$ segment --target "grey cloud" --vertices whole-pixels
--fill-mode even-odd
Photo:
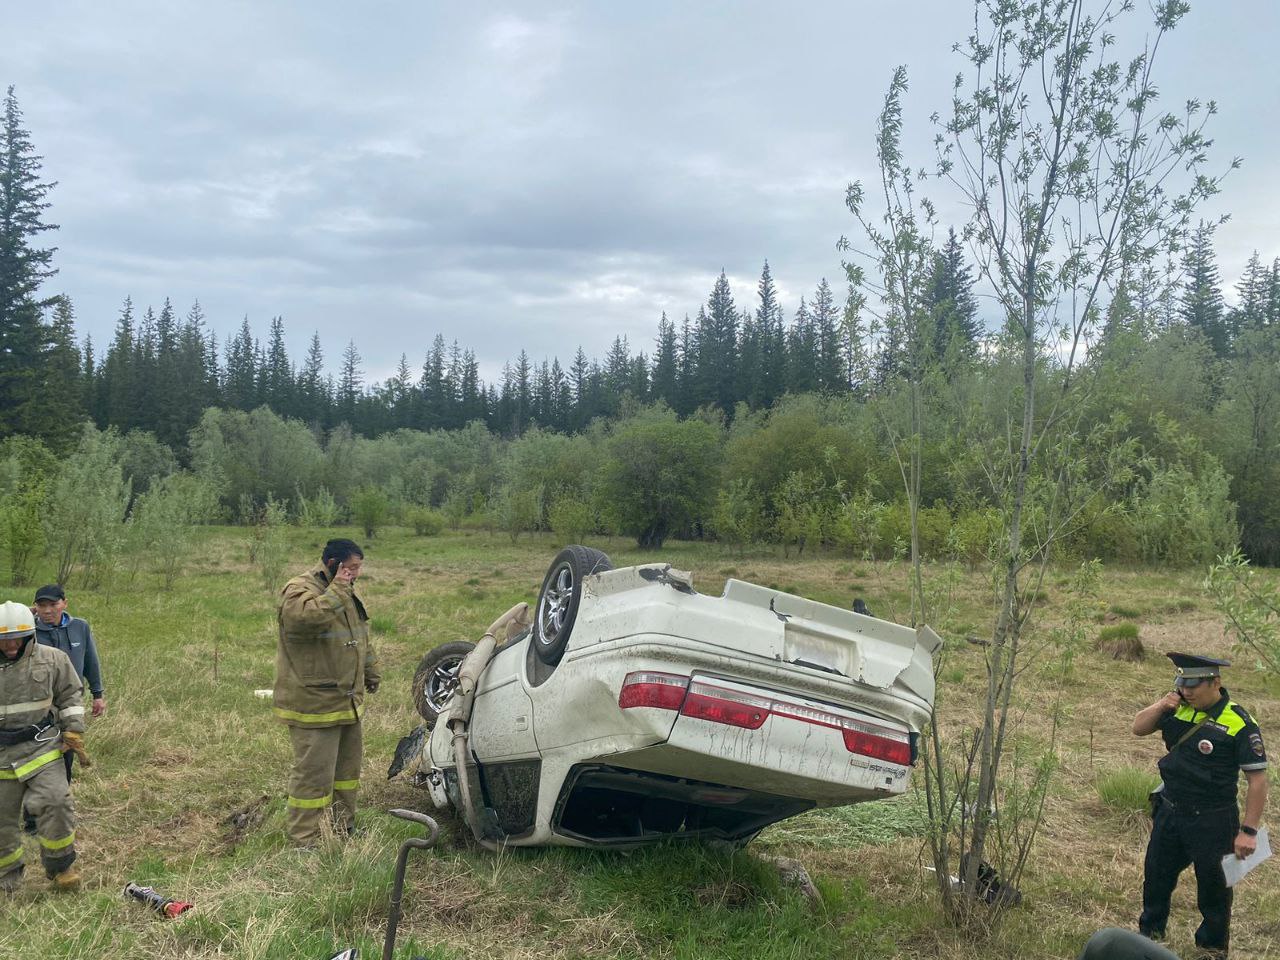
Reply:
[[[332,361],[354,337],[371,372],[392,369],[402,351],[416,362],[437,331],[476,350],[489,376],[524,346],[532,356],[570,358],[578,345],[600,357],[616,334],[649,352],[662,309],[677,321],[698,311],[720,269],[728,271],[739,306],[753,307],[760,264],[768,257],[789,316],[823,276],[841,286],[836,239],[854,227],[842,201],[848,179],[874,180],[874,123],[892,67],[905,62],[911,71],[906,148],[920,165],[932,157],[927,113],[945,107],[957,63],[947,51],[972,25],[966,4],[937,0],[909,4],[771,3],[521,4],[506,10],[474,11],[444,3],[229,3],[21,4],[6,12],[7,25],[30,42],[13,45],[7,64],[48,174],[62,182],[53,195],[60,288],[73,295],[83,331],[105,341],[125,294],[141,306],[170,296],[182,311],[197,297],[223,337],[247,314],[261,336],[271,315],[284,314],[292,353],[300,359],[314,328]],[[1278,208],[1267,162],[1278,137],[1238,91],[1276,92],[1268,41],[1280,17],[1270,6],[1199,3],[1163,54],[1164,97],[1217,96],[1223,109],[1213,128],[1224,158],[1240,152],[1250,161],[1208,213],[1235,208],[1238,216],[1218,235],[1225,273],[1231,279],[1255,246],[1268,259],[1280,251],[1273,226]],[[943,214],[959,212],[944,195]]]

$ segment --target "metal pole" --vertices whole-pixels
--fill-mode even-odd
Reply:
[[[382,953],[382,960],[393,960],[394,948],[398,923],[401,916],[401,903],[408,856],[411,849],[427,849],[433,846],[437,839],[439,828],[434,819],[424,814],[404,809],[393,809],[388,812],[394,816],[421,824],[429,830],[429,836],[425,838],[409,838],[402,843],[398,852],[391,898],[387,932]]]

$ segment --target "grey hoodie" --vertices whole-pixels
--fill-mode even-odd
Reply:
[[[66,653],[80,678],[87,682],[92,698],[100,698],[104,692],[99,660],[93,636],[87,621],[64,614],[59,625],[49,625],[36,617],[37,638],[41,644],[61,650]]]

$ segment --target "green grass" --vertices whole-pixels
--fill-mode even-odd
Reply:
[[[1099,642],[1104,642],[1125,639],[1136,639],[1139,634],[1139,629],[1137,624],[1125,622],[1106,626],[1100,629],[1097,638]]]
[[[923,792],[912,792],[900,798],[865,803],[855,806],[834,808],[812,811],[772,827],[760,838],[764,844],[801,843],[815,847],[854,849],[865,846],[886,844],[905,837],[917,837],[923,835],[926,818]]]
[[[1145,813],[1149,811],[1148,795],[1160,782],[1158,775],[1150,771],[1131,768],[1123,768],[1103,774],[1097,781],[1097,794],[1103,805],[1113,812],[1121,814]]]
[[[38,869],[29,872],[25,890],[0,909],[0,957],[63,960],[68,957],[322,960],[346,945],[379,957],[396,847],[418,830],[382,812],[397,805],[432,811],[425,792],[383,777],[398,738],[417,724],[408,684],[422,653],[440,643],[476,636],[517,600],[532,600],[558,543],[546,535],[518,541],[468,529],[426,539],[390,528],[368,543],[362,585],[386,677],[366,716],[361,822],[367,834],[308,856],[288,850],[283,837],[283,792],[290,759],[286,733],[254,691],[273,684],[276,598],[247,563],[247,530],[201,530],[182,578],[165,594],[143,558],[127,558],[128,576],[100,590],[70,584],[71,612],[89,618],[101,645],[110,709],[90,726],[87,745],[97,764],[75,783],[85,890],[72,898],[51,896]],[[626,854],[567,850],[510,851],[496,856],[467,843],[450,819],[435,850],[411,855],[399,955],[500,960],[711,957],[966,960],[978,949],[944,924],[922,860],[922,791],[898,800],[811,812],[770,828],[743,851],[731,854],[700,846],[672,846]],[[1139,892],[1143,835],[1137,821],[1097,812],[1112,809],[1093,770],[1151,772],[1160,746],[1129,735],[1132,712],[1168,686],[1168,663],[1117,663],[1090,650],[1078,653],[1072,680],[1028,668],[1014,711],[1040,745],[1049,741],[1043,724],[1060,692],[1074,712],[1056,741],[1062,767],[1024,885],[1029,897],[997,938],[980,946],[984,958],[1070,958],[1097,925],[1129,923]],[[786,588],[842,607],[861,595],[877,615],[905,619],[909,610],[908,567],[806,553],[800,560],[762,547],[741,553],[708,544],[670,543],[655,553],[617,539],[592,541],[621,565],[662,560],[693,571],[697,590],[718,595],[729,575]],[[950,630],[941,714],[944,736],[970,735],[989,649],[950,638],[991,634],[990,588],[982,572],[964,572],[944,614]],[[1124,570],[1105,573],[1106,593],[1162,611],[1200,594],[1201,572]],[[1254,949],[1280,927],[1280,875],[1263,870],[1240,890],[1233,939],[1241,951]],[[1207,599],[1142,632],[1165,649],[1222,635]],[[196,903],[193,914],[165,922],[119,896],[128,879]],[[1280,691],[1247,669],[1233,668],[1232,696],[1262,718],[1280,715]],[[779,879],[767,856],[794,857],[806,865],[825,900],[815,908]],[[290,529],[288,576],[310,567],[329,531]],[[262,819],[238,835],[225,818],[262,797]],[[1175,900],[1179,945],[1186,946],[1194,905]],[[1123,814],[1146,790],[1110,787]],[[1037,614],[1048,626],[1065,599]],[[27,601],[28,586],[10,595]]]
[[[1119,618],[1131,620],[1141,619],[1145,611],[1139,607],[1122,603],[1111,603],[1108,608],[1108,612],[1112,615]]]

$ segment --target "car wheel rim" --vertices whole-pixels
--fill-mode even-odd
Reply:
[[[574,589],[573,572],[569,564],[563,564],[548,582],[544,591],[539,610],[540,641],[545,647],[554,643],[564,626]]]
[[[429,707],[438,714],[442,711],[443,707],[458,686],[458,672],[463,658],[450,658],[437,665],[427,678],[424,690],[424,699]]]

